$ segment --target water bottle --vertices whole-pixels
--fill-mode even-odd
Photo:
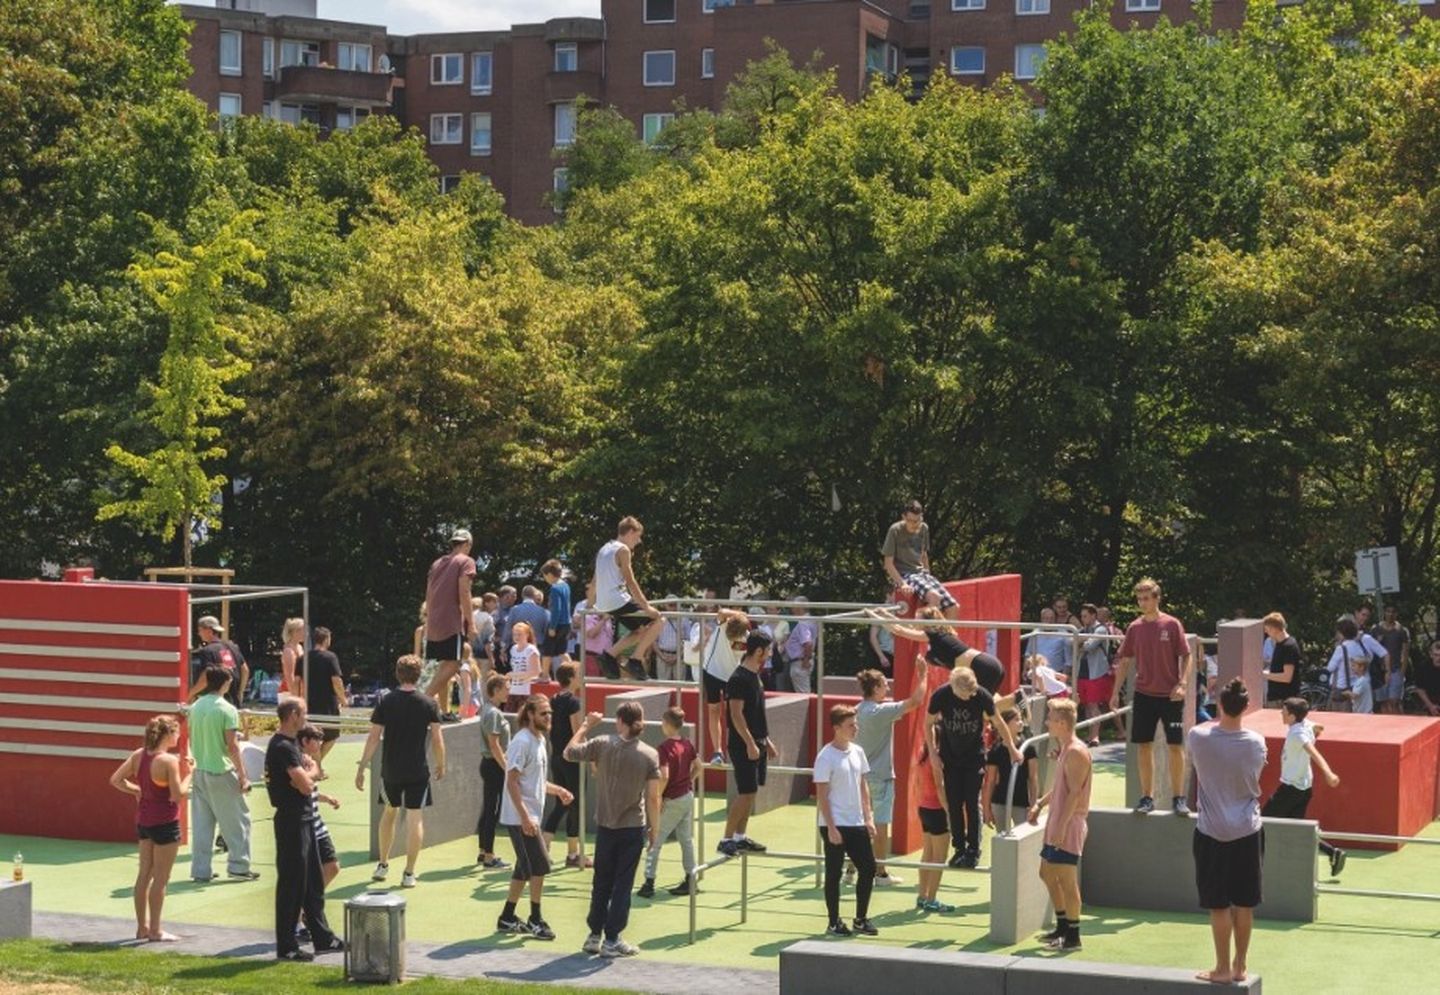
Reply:
[[[18,852],[15,854],[12,875],[13,881],[18,883],[24,880],[24,872],[23,868],[24,862],[23,854]]]

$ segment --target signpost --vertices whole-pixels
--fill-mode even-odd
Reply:
[[[1369,594],[1375,597],[1377,615],[1383,616],[1383,595],[1400,592],[1397,547],[1376,547],[1356,551],[1355,568],[1359,593],[1363,595]]]

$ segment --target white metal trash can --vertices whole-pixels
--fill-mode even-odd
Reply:
[[[366,892],[345,902],[345,978],[351,981],[398,984],[405,979],[405,898],[390,892]]]

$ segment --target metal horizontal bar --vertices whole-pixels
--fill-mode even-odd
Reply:
[[[210,596],[190,599],[190,605],[196,605],[259,600],[269,598],[308,594],[308,588],[279,588],[238,594]]]
[[[1333,886],[1316,884],[1316,892],[1320,894],[1331,894],[1367,897],[1375,897],[1440,902],[1440,894],[1398,892],[1377,890],[1344,888]]]
[[[764,600],[689,598],[667,598],[650,599],[651,605],[685,605],[723,607],[771,606],[782,607],[792,607],[798,603],[792,600]],[[825,602],[807,601],[802,603],[807,609],[842,610],[863,610],[869,608],[892,608],[901,609],[908,607],[902,603],[844,602]]]
[[[766,773],[801,775],[813,775],[813,767],[798,767],[766,764]],[[702,761],[702,770],[715,770],[734,771],[734,766],[729,763],[706,763]]]
[[[1440,838],[1430,838],[1375,834],[1332,832],[1321,829],[1319,835],[1325,839],[1334,839],[1350,841],[1379,842],[1406,844],[1440,845]]]
[[[55,632],[171,638],[178,638],[181,630],[176,626],[146,625],[85,621],[0,618],[0,629],[23,631]]]
[[[786,851],[768,851],[761,852],[746,851],[745,856],[749,859],[758,859],[771,858],[800,861],[817,862],[824,862],[825,858],[824,854],[786,852]],[[894,867],[904,869],[951,871],[962,870],[962,868],[951,867],[945,863],[930,863],[918,861],[893,860],[887,857],[882,861],[887,868]],[[963,868],[963,870],[990,873],[990,866],[971,868]]]

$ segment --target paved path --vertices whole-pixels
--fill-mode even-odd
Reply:
[[[528,944],[524,949],[495,949],[470,940],[441,945],[407,942],[407,975],[437,975],[455,979],[484,978],[516,982],[560,982],[566,985],[680,995],[768,995],[779,992],[777,973],[652,960],[643,955],[627,960],[607,961],[564,946]],[[270,960],[274,955],[274,935],[266,931],[166,922],[167,929],[182,936],[181,942],[170,944],[140,944],[133,940],[133,921],[109,917],[36,912],[33,925],[35,938],[141,947],[150,951]],[[317,960],[317,969],[343,969],[343,955],[327,955]]]

